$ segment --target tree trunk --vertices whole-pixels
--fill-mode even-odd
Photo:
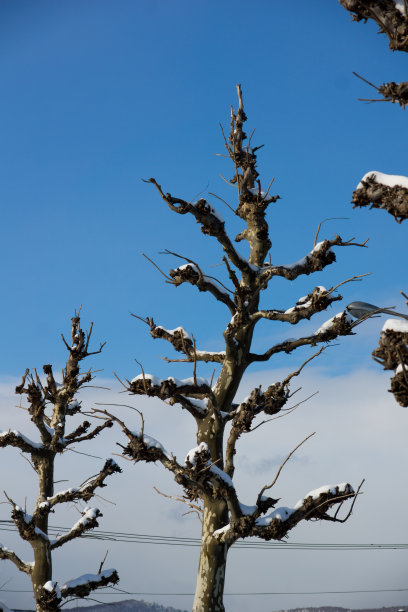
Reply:
[[[223,595],[225,580],[226,562],[229,545],[217,542],[212,536],[213,532],[228,523],[228,515],[226,505],[224,501],[205,500],[204,508],[200,556],[195,596],[193,607],[193,612],[224,612]]]
[[[42,588],[46,582],[52,579],[52,560],[48,542],[41,539],[37,539],[31,542],[34,555],[34,564],[31,576],[35,600],[38,602]],[[48,497],[52,497],[54,490],[54,454],[38,459],[39,493],[37,504],[46,501]],[[48,513],[38,520],[37,527],[43,531],[48,536]],[[36,612],[43,612],[37,602],[36,607]]]

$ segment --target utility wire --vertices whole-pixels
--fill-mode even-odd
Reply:
[[[391,592],[404,592],[408,591],[408,588],[401,588],[397,589],[378,589],[356,590],[317,591],[289,592],[272,592],[268,591],[258,592],[246,592],[224,593],[224,596],[253,596],[258,595],[262,596],[267,595],[315,595],[338,594],[374,593]],[[103,592],[98,589],[98,596],[113,596],[133,595],[144,596],[194,596],[194,593],[181,593],[159,592],[131,592],[122,590],[120,593],[114,592]],[[1,589],[1,592],[16,593],[32,593],[32,590],[19,590]]]
[[[404,550],[408,549],[408,543],[312,543],[280,542],[250,541],[241,540],[233,545],[233,549],[251,549],[280,550],[284,549],[289,550],[318,550],[328,551],[351,550]],[[199,547],[201,543],[199,538],[191,538],[185,537],[121,532],[111,531],[95,530],[81,536],[82,538],[129,543],[173,546],[192,547]],[[0,520],[0,531],[17,531],[16,527],[12,520]],[[62,526],[49,526],[49,533],[55,536],[70,531],[70,529]]]

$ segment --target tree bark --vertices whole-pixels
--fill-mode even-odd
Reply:
[[[36,602],[38,602],[42,589],[45,583],[52,579],[52,560],[48,541],[40,539],[31,542],[34,555],[34,562],[33,571],[31,577],[34,595]],[[37,504],[46,501],[48,497],[52,497],[54,493],[54,454],[49,455],[38,460],[39,494]],[[48,536],[48,512],[43,517],[39,518],[37,526]],[[41,607],[36,603],[36,612],[42,612]]]
[[[225,580],[226,562],[229,545],[218,542],[212,536],[214,531],[224,526],[228,521],[228,517],[226,505],[224,501],[205,500],[204,509],[201,542],[201,547],[197,580],[196,589],[193,607],[193,612],[225,612],[223,601],[223,596]]]

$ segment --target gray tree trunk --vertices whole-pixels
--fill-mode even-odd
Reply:
[[[226,504],[222,501],[213,501],[207,500],[204,507],[200,555],[196,589],[193,607],[193,612],[224,612],[223,597],[228,548],[227,544],[215,541],[212,535],[215,530],[224,526],[228,520]]]
[[[34,564],[33,571],[31,575],[34,597],[37,602],[40,596],[42,588],[46,582],[52,579],[52,560],[51,553],[49,549],[49,542],[39,539],[32,541],[32,545],[34,556]],[[52,497],[54,493],[54,460],[55,456],[51,455],[40,459],[38,463],[39,489],[39,494],[37,504],[47,500],[47,497]],[[38,520],[38,527],[48,536],[48,513]],[[36,602],[36,612],[42,612],[41,608]]]

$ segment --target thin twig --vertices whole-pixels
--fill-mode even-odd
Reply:
[[[235,210],[222,198],[216,194],[212,192],[208,192],[209,194],[215,197],[227,205],[227,206],[235,215]]]
[[[166,498],[174,500],[185,504],[194,510],[200,512],[201,514],[203,513],[203,509],[199,506],[190,502],[187,501],[184,497],[176,496],[169,495],[162,492],[154,486],[153,485],[153,489],[160,495]]]
[[[316,432],[314,432],[308,436],[297,445],[289,454],[280,466],[274,479],[270,485],[268,485],[264,486],[258,496],[258,501],[260,501],[264,492],[269,489],[272,488],[277,481],[282,470],[285,465],[300,446],[301,446],[310,438],[315,435]]]
[[[327,218],[320,222],[317,229],[314,241],[313,248],[316,246],[317,241],[318,237],[321,227],[326,221],[335,220],[346,220],[350,218],[342,217],[334,217],[332,218]]]
[[[107,550],[104,557],[99,566],[98,572],[96,573],[100,574],[102,570],[102,568],[107,557],[109,551]]]
[[[378,91],[379,88],[375,85],[357,73],[353,71],[352,74],[356,75],[355,76],[371,86],[372,87]]]
[[[142,254],[158,271],[166,278],[168,282],[174,283],[173,279],[164,273],[155,262],[148,257],[145,253],[142,253]]]
[[[352,277],[341,282],[327,292],[327,296],[329,295],[341,286],[349,282],[360,281],[361,279],[362,278],[366,276],[371,275],[371,273],[367,273],[360,275],[356,275]]]

